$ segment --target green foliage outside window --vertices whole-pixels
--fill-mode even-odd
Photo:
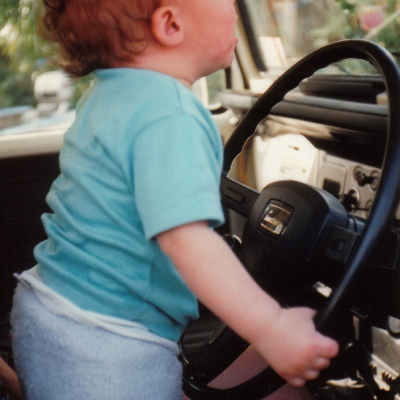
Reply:
[[[44,58],[38,40],[36,30],[36,6],[38,2],[35,0],[0,0],[0,108],[10,107],[20,105],[36,105],[33,92],[33,79],[41,73],[56,69],[53,65]],[[74,80],[75,94],[71,105],[74,106],[79,97],[87,87],[91,77],[82,78]]]
[[[369,39],[382,45],[396,57],[400,56],[400,10],[398,0],[335,0],[330,2],[329,17],[325,26],[314,30],[311,33],[315,41],[315,47],[319,47],[331,42],[343,39]],[[348,61],[343,63],[343,68],[352,73],[371,73],[371,67],[368,63],[357,61],[358,62]]]
[[[34,103],[31,75],[37,69],[36,60],[38,57],[35,47],[35,31],[34,16],[32,12],[33,0],[1,0],[0,6],[0,108],[18,105],[33,105]]]

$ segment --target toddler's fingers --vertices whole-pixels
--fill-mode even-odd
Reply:
[[[305,385],[304,384],[306,383],[306,380],[302,378],[298,377],[292,377],[294,378],[290,378],[286,379],[287,383],[292,386],[296,387],[300,387]]]
[[[331,358],[335,357],[338,353],[339,351],[339,347],[338,343],[334,340],[321,334],[320,334],[322,339],[321,342],[321,347],[319,353],[318,351],[320,357],[327,358]]]
[[[317,358],[315,362],[315,368],[317,368],[319,370],[324,369],[328,367],[330,363],[330,359],[329,358],[317,356]]]
[[[320,341],[321,351],[320,349],[319,355],[323,357],[331,358],[335,357],[338,353],[339,347],[336,341],[320,333],[318,333],[321,340]],[[299,310],[305,317],[312,319],[317,314],[316,310],[305,307],[300,307]]]
[[[283,376],[286,381],[292,386],[297,386],[295,387],[303,386],[306,382],[307,381],[316,379],[319,376],[320,372],[318,369],[308,369],[303,373],[299,375],[295,376]]]
[[[309,369],[311,370],[307,370],[304,376],[305,380],[312,380],[317,378],[320,372],[318,371],[320,370]]]

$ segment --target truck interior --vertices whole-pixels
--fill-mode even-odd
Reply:
[[[336,339],[340,345],[340,354],[316,380],[307,383],[308,390],[316,400],[400,400],[400,268],[399,257],[400,235],[400,70],[398,64],[400,40],[400,13],[396,0],[236,0],[239,19],[237,27],[238,44],[233,65],[197,82],[193,90],[213,114],[225,144],[221,191],[227,223],[218,229],[257,282],[286,306],[306,305],[318,310],[315,322],[318,329]],[[73,110],[12,122],[3,127],[0,112],[0,230],[1,234],[0,305],[0,356],[12,364],[9,316],[16,280],[12,275],[34,266],[33,247],[45,237],[40,218],[42,213],[49,211],[45,198],[51,184],[59,173],[58,156],[64,133],[73,120]],[[221,391],[207,385],[244,352],[248,345],[200,304],[201,317],[188,325],[180,341],[184,371],[184,391],[191,400],[234,399],[261,400],[285,384],[270,368],[239,386]],[[0,400],[7,399],[0,385]]]

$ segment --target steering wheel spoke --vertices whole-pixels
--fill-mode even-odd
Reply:
[[[259,195],[259,192],[239,182],[232,179],[225,175],[222,175],[220,188],[221,196],[222,203],[230,209],[236,212],[242,216],[248,218],[253,207]]]

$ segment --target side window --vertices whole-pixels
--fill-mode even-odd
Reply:
[[[224,70],[220,70],[207,77],[207,81],[208,95],[209,106],[212,108],[219,105],[219,93],[226,89],[226,76]]]
[[[67,125],[73,120],[73,110],[77,101],[90,82],[91,77],[72,80],[61,71],[56,69],[44,56],[42,50],[42,44],[38,39],[36,33],[36,9],[38,2],[31,0],[0,0],[0,136],[32,132],[42,126],[50,127],[64,120]]]
[[[224,70],[220,70],[210,75],[200,79],[194,84],[192,89],[194,94],[199,98],[206,107],[212,111],[218,110],[221,106],[219,99],[219,94],[227,88],[226,81],[226,73]]]
[[[194,84],[192,88],[193,92],[211,112],[214,120],[216,123],[224,143],[226,142],[232,133],[239,119],[232,109],[224,107],[220,100],[220,93],[227,89],[229,85],[228,84],[227,74],[230,74],[230,71],[220,70],[211,75],[203,78],[202,78]]]

